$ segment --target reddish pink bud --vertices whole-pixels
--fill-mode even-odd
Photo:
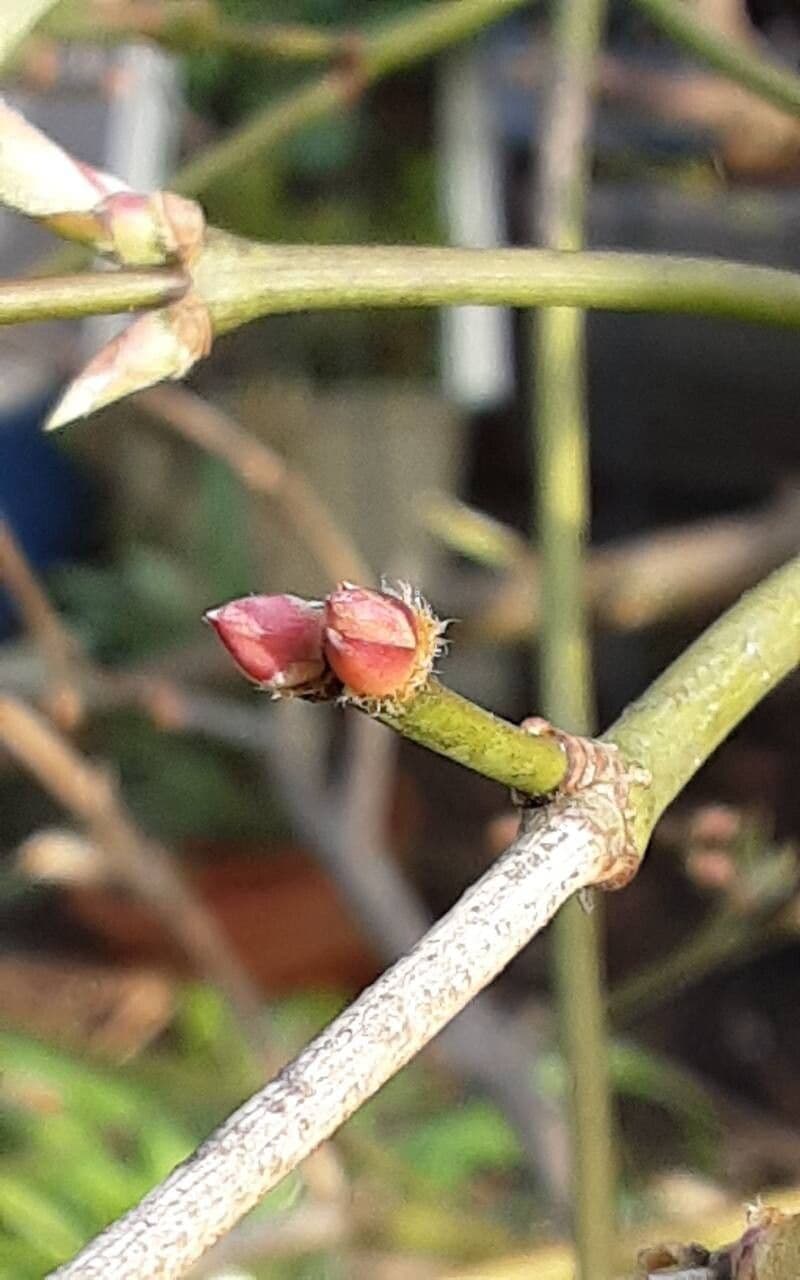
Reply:
[[[402,697],[420,683],[416,678],[424,667],[423,680],[430,668],[438,627],[434,624],[432,645],[427,642],[432,620],[395,595],[342,583],[327,599],[325,606],[324,653],[331,667],[351,695],[368,699]]]
[[[213,627],[243,673],[254,682],[275,692],[298,691],[317,682],[326,671],[322,650],[322,607],[289,594],[267,596],[252,596],[234,600],[206,613],[205,618]]]

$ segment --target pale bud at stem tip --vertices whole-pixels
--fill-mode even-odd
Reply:
[[[98,353],[68,387],[45,422],[45,431],[53,431],[135,392],[165,380],[174,380],[183,377],[199,359],[208,354],[212,339],[211,323],[205,304],[191,292],[172,305],[142,315]]]

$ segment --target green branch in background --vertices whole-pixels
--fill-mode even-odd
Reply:
[[[519,532],[484,512],[470,506],[449,492],[437,490],[428,490],[419,494],[415,502],[416,513],[422,527],[447,548],[481,565],[505,573],[538,563],[537,559],[531,557],[528,543]]]
[[[633,312],[648,311],[700,314],[792,328],[800,327],[800,273],[711,259],[618,252],[569,253],[540,249],[478,249],[405,246],[303,246],[265,245],[213,231],[192,269],[196,289],[209,308],[216,333],[224,333],[263,315],[309,310],[482,304],[512,306],[568,306]]]
[[[363,36],[350,65],[332,68],[324,76],[298,88],[265,106],[183,168],[172,181],[171,188],[184,194],[198,194],[211,184],[242,168],[270,148],[335,111],[349,108],[369,86],[382,78],[432,56],[446,48],[467,39],[525,5],[530,0],[448,0],[444,3],[422,5],[418,10],[382,27],[377,33]]]
[[[584,552],[589,523],[588,431],[585,377],[585,322],[582,310],[553,306],[530,316],[533,378],[532,446],[536,533],[541,560],[542,611],[538,650],[538,673],[543,713],[561,728],[583,736],[593,731],[594,717],[590,649],[584,587]],[[566,1098],[570,1120],[575,1246],[580,1280],[610,1280],[615,1216],[614,1143],[603,986],[602,911],[587,915],[575,896],[563,906],[554,923],[553,958],[560,1033],[569,1082]],[[591,87],[605,20],[605,0],[557,0],[553,21],[552,82],[545,114],[538,131],[539,151],[535,197],[537,238],[546,250],[574,251],[583,247],[591,109]]]
[[[88,273],[72,276],[0,281],[0,324],[8,324],[116,313],[163,306],[178,299],[185,293],[188,283],[187,277],[179,270],[158,269],[147,271],[127,271]]]
[[[79,1],[71,5],[62,1],[43,27],[47,34],[61,40],[114,44],[136,40],[150,40],[175,53],[227,52],[268,59],[306,62],[324,60],[355,53],[358,36],[350,32],[339,33],[323,27],[300,23],[266,23],[245,25],[228,20],[215,0],[170,0],[169,5],[155,6],[148,0],[119,0],[117,4]]]
[[[734,42],[717,33],[713,27],[694,14],[690,5],[682,0],[633,0],[641,11],[672,40],[705,64],[764,99],[794,115],[800,115],[800,77],[780,65],[771,63],[746,46]]]

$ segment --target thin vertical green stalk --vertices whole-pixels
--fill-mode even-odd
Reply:
[[[583,312],[560,307],[540,310],[533,324],[533,407],[537,529],[542,567],[542,618],[539,659],[542,710],[561,727],[577,733],[590,733],[594,718],[588,635],[583,594],[583,554],[589,518],[589,493]],[[575,898],[561,910],[554,927],[554,965],[563,1049],[568,1069],[578,1275],[584,1280],[608,1280],[611,1274],[614,1212],[613,1141],[602,974],[602,926],[599,908],[587,916]],[[541,126],[536,196],[538,236],[545,248],[573,251],[582,248],[592,72],[605,18],[605,0],[556,0],[553,35],[553,79],[547,115]]]
[[[589,655],[579,573],[587,517],[587,467],[583,404],[583,314],[561,308],[542,312],[535,326],[538,528],[542,562],[542,625],[540,633],[539,662],[542,711],[559,726],[581,734],[591,732],[594,720]],[[562,1042],[570,1082],[569,1101],[572,1145],[576,1248],[581,1280],[607,1280],[610,1270],[614,1206],[613,1136],[608,1075],[602,963],[602,898],[588,916],[575,897],[564,906],[554,922],[554,967]]]

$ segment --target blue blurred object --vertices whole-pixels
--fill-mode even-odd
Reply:
[[[42,373],[23,359],[7,359],[4,352],[0,367],[0,512],[10,525],[34,567],[40,571],[80,555],[91,549],[95,507],[91,485],[86,476],[53,440],[42,434],[42,422],[59,389],[54,384],[43,385]],[[0,638],[7,638],[17,627],[16,615],[6,593],[0,590]]]

